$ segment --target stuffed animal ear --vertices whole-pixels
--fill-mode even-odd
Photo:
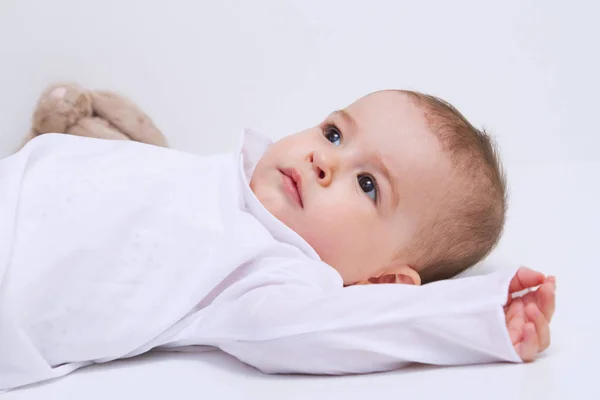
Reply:
[[[166,139],[153,123],[149,117],[132,102],[125,98],[112,92],[98,91],[89,92],[75,83],[62,83],[50,86],[41,94],[33,115],[32,128],[24,143],[26,143],[38,135],[46,133],[66,133],[79,136],[116,140],[131,140],[164,147],[168,146]]]
[[[76,84],[70,83],[53,85],[47,88],[41,95],[37,103],[36,108],[33,114],[32,125],[32,132],[36,135],[47,133],[65,133],[69,127],[73,125],[82,118],[87,117],[92,115],[92,101],[90,96],[83,88]]]
[[[92,101],[92,106],[94,114],[105,119],[112,125],[132,140],[157,146],[168,147],[167,140],[154,124],[150,118],[136,105],[124,97],[112,92],[102,91],[94,91],[90,93]]]

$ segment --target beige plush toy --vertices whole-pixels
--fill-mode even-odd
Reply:
[[[25,143],[37,136],[46,133],[64,133],[95,138],[119,140],[131,140],[164,147],[168,146],[165,137],[156,127],[148,116],[133,103],[127,99],[115,93],[106,91],[89,91],[74,83],[67,83],[53,85],[45,90],[40,97],[33,115],[32,128],[26,139]]]

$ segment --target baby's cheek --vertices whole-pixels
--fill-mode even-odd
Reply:
[[[337,268],[347,263],[344,259],[352,257],[353,249],[358,245],[357,241],[362,235],[356,232],[355,220],[350,216],[339,214],[333,215],[329,214],[318,217],[308,226],[303,237],[315,250],[324,261]]]

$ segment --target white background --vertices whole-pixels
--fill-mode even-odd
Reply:
[[[234,149],[241,126],[250,126],[277,138],[318,123],[326,114],[375,89],[406,88],[432,93],[452,102],[475,124],[491,130],[500,144],[511,187],[511,207],[505,238],[487,263],[492,267],[521,262],[558,276],[558,310],[553,329],[554,345],[545,357],[532,365],[413,370],[373,376],[336,379],[264,377],[227,359],[168,358],[90,369],[51,384],[16,392],[7,398],[90,398],[167,395],[196,398],[208,390],[211,397],[246,398],[272,393],[275,398],[337,398],[363,398],[370,394],[383,398],[459,395],[486,398],[567,398],[594,398],[600,330],[597,283],[600,277],[596,251],[600,238],[600,130],[599,126],[600,58],[600,3],[595,1],[515,0],[497,1],[266,1],[154,1],[0,0],[0,157],[11,153],[27,132],[34,103],[44,87],[56,81],[75,81],[89,88],[113,89],[133,98],[154,120],[175,148],[201,154]]]

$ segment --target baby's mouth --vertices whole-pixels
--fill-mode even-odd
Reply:
[[[292,168],[286,169],[279,169],[282,174],[283,184],[283,188],[286,193],[290,198],[302,208],[303,208],[303,203],[301,191],[301,177],[296,170]]]

